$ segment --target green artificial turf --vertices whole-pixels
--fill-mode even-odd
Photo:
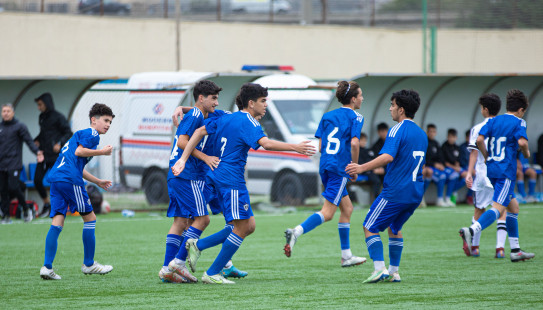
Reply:
[[[0,283],[1,309],[37,308],[67,309],[108,308],[238,309],[325,308],[337,309],[356,308],[394,308],[398,309],[443,308],[457,309],[468,308],[543,308],[543,232],[542,228],[543,205],[522,205],[519,219],[521,248],[537,254],[534,260],[512,264],[509,259],[509,244],[506,240],[506,259],[495,259],[496,228],[494,224],[484,231],[481,240],[481,258],[465,257],[457,229],[470,223],[473,212],[472,207],[462,206],[455,208],[426,208],[417,210],[404,228],[404,248],[400,269],[401,283],[361,284],[374,270],[364,242],[362,223],[367,209],[354,211],[351,224],[351,247],[354,254],[367,257],[369,262],[360,266],[340,268],[340,250],[336,215],[334,219],[298,239],[291,258],[286,258],[283,253],[284,240],[283,233],[286,228],[296,226],[312,213],[306,210],[282,215],[256,213],[256,232],[246,239],[234,257],[234,265],[249,272],[248,278],[237,280],[234,286],[221,286],[198,284],[171,284],[159,282],[158,273],[163,263],[166,235],[172,222],[162,213],[136,213],[135,218],[123,218],[119,212],[98,216],[96,235],[96,261],[115,266],[109,275],[83,275],[80,270],[83,258],[83,248],[81,238],[82,224],[80,218],[69,216],[60,237],[54,268],[63,279],[59,281],[44,281],[39,276],[39,270],[43,263],[44,242],[51,221],[39,219],[28,225],[18,221],[11,225],[0,225]],[[203,252],[195,275],[200,278],[219,251],[219,247]],[[211,216],[211,223],[204,235],[217,231],[224,226],[223,216]],[[385,252],[385,260],[388,266],[388,238],[382,234]]]

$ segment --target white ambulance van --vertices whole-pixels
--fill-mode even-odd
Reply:
[[[149,203],[168,203],[167,180],[166,182],[171,145],[175,131],[172,124],[171,115],[177,106],[193,106],[192,87],[199,80],[208,79],[213,81],[223,88],[219,98],[219,109],[235,111],[235,95],[243,83],[254,82],[269,88],[268,105],[267,113],[260,122],[268,137],[290,143],[297,143],[309,139],[318,147],[318,140],[313,138],[323,113],[327,108],[333,94],[332,90],[317,88],[315,81],[303,75],[255,71],[244,73],[173,72],[140,73],[131,76],[127,83],[125,95],[115,121],[120,123],[117,167],[121,183],[132,188],[142,188]],[[247,184],[249,191],[253,194],[269,195],[271,201],[283,204],[302,204],[305,199],[319,194],[318,155],[311,157],[291,152],[266,151],[262,148],[256,151],[250,150],[247,165]]]

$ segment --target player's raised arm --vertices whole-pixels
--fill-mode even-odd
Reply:
[[[387,154],[383,154],[370,161],[361,165],[355,164],[357,163],[352,163],[348,164],[345,170],[348,174],[352,175],[353,174],[359,174],[376,169],[377,168],[383,167],[392,162],[394,158],[391,155]]]
[[[258,144],[260,144],[263,148],[267,150],[282,151],[294,151],[306,155],[311,156],[315,154],[316,148],[310,144],[310,141],[304,141],[297,144],[292,144],[274,140],[270,139],[266,137],[262,137],[262,138],[258,140]]]
[[[202,152],[195,148],[194,148],[192,152],[190,154],[194,157],[202,161],[208,165],[211,169],[212,170],[217,167],[219,162],[219,158],[214,156],[210,156]],[[189,140],[189,136],[187,135],[181,135],[178,140],[177,144],[178,148],[183,149],[184,151],[187,146]]]
[[[75,151],[75,155],[79,157],[90,157],[104,155],[111,155],[113,147],[111,145],[107,145],[103,148],[99,150],[95,150],[86,148],[81,145],[79,145]]]
[[[208,134],[205,126],[201,126],[203,127],[198,128],[191,137],[188,142],[185,146],[185,148],[181,157],[172,168],[172,171],[175,176],[178,176],[184,169],[185,164],[192,152],[200,142],[203,137]]]

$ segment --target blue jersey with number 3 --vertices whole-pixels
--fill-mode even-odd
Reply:
[[[74,134],[63,147],[60,154],[55,163],[48,177],[48,182],[65,182],[80,186],[84,186],[84,183],[82,173],[85,166],[93,157],[84,157],[76,156],[75,152],[79,145],[85,148],[95,150],[98,146],[100,139],[99,134],[94,128],[87,128],[89,129],[80,130],[75,133]]]
[[[216,182],[228,188],[235,189],[241,189],[245,188],[245,184],[244,173],[249,149],[252,148],[256,150],[260,147],[258,141],[265,136],[259,122],[246,112],[240,111],[222,116],[206,123],[206,130],[209,135],[213,135],[213,148],[220,159],[220,163],[216,169],[208,173]]]
[[[528,140],[526,132],[526,121],[511,114],[503,114],[495,117],[489,120],[481,129],[479,134],[488,139],[487,149],[489,156],[487,159],[487,176],[490,178],[507,178],[511,180],[516,180],[516,175],[517,163],[516,159],[518,148],[518,140],[521,138]]]
[[[315,137],[320,138],[321,142],[320,172],[322,173],[325,170],[332,172],[344,177],[350,177],[345,171],[346,166],[352,161],[351,148],[351,140],[356,136],[359,140],[364,119],[362,115],[355,111],[347,107],[343,107],[324,114],[319,124]]]
[[[387,165],[381,197],[391,202],[400,203],[420,203],[424,193],[424,184],[422,174],[422,169],[425,162],[428,140],[426,133],[416,124],[412,120],[406,119],[390,129],[388,133],[383,147],[379,154],[388,154],[393,157],[393,161]]]

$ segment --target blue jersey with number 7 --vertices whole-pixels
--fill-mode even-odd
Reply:
[[[319,124],[315,137],[321,139],[321,143],[320,172],[327,171],[332,172],[344,177],[350,177],[345,171],[346,166],[352,161],[351,148],[351,140],[356,136],[359,140],[364,119],[362,115],[355,111],[347,107],[342,107],[324,114]]]
[[[406,119],[390,129],[388,133],[383,147],[379,154],[388,154],[393,157],[393,161],[387,165],[386,170],[381,197],[391,202],[400,203],[420,203],[424,193],[424,183],[422,175],[422,169],[425,163],[426,153],[428,145],[428,139],[426,133],[416,124],[412,120]]]

